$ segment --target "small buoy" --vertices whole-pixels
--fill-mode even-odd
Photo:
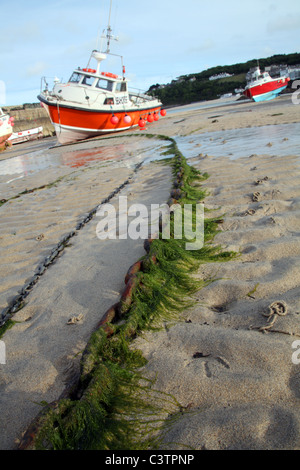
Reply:
[[[112,116],[110,120],[110,122],[114,125],[118,124],[119,122],[119,118],[117,116],[113,115]]]
[[[141,117],[138,123],[141,128],[144,128],[146,123],[147,122],[143,119]]]
[[[15,125],[14,122],[11,122],[10,125],[13,126]]]
[[[124,117],[124,121],[126,124],[130,124],[132,120],[132,118],[128,115],[126,114]]]
[[[158,121],[159,119],[159,114],[155,112],[153,116],[154,120],[154,121]]]
[[[1,119],[0,121],[0,126],[4,125],[3,124],[3,121]]]
[[[16,119],[14,117],[10,117],[10,121],[12,122]]]
[[[149,112],[147,119],[147,120],[149,123],[153,122],[154,118],[152,114],[150,113]]]
[[[163,116],[166,116],[167,113],[165,109],[161,109],[160,113],[162,117]]]

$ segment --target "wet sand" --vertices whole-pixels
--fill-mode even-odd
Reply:
[[[257,148],[256,154],[234,160],[210,155],[194,157],[199,171],[210,173],[210,177],[204,185],[211,194],[205,200],[205,207],[213,211],[212,216],[226,216],[214,243],[241,254],[236,260],[225,263],[204,264],[197,275],[202,279],[216,280],[196,294],[196,306],[182,315],[179,323],[137,341],[135,346],[141,348],[149,362],[143,373],[155,381],[155,387],[176,397],[187,412],[179,413],[166,436],[163,448],[180,449],[192,448],[197,450],[210,449],[300,449],[300,414],[299,410],[300,366],[292,363],[293,342],[300,339],[299,317],[300,313],[299,291],[300,287],[300,246],[299,242],[300,224],[300,155],[264,155],[265,148]],[[273,102],[270,115],[280,113],[278,117],[266,118],[267,104],[254,105],[251,113],[247,111],[248,104],[233,116],[229,111],[223,122],[215,125],[228,129],[252,125],[273,124],[275,119],[285,122],[299,119],[299,109],[281,98],[285,106]],[[180,123],[182,135],[188,132],[187,121],[191,122],[193,117],[186,115],[186,120]],[[212,130],[201,112],[198,123],[204,130]],[[281,314],[271,315],[280,304],[284,308]]]
[[[201,150],[196,148],[187,156],[199,170],[211,174],[205,185],[210,194],[204,201],[212,216],[226,214],[215,242],[241,255],[231,262],[202,265],[198,275],[201,279],[216,278],[214,282],[197,293],[195,307],[183,314],[177,324],[137,340],[135,344],[149,361],[144,371],[150,378],[157,377],[155,387],[173,395],[190,412],[180,415],[166,437],[165,448],[224,449],[298,449],[300,445],[299,383],[300,366],[292,363],[292,344],[300,335],[299,323],[300,305],[299,241],[300,223],[299,154],[287,156],[265,154],[259,147],[254,155],[236,159],[200,154]],[[171,187],[170,168],[156,163],[144,165],[135,172],[135,165],[152,152],[160,156],[158,142],[145,143],[148,150],[141,153],[144,139],[123,135],[113,139],[104,139],[63,148],[64,160],[50,168],[42,168],[19,179],[20,173],[15,173],[5,180],[1,176],[1,199],[19,195],[22,191],[48,185],[43,188],[10,200],[1,207],[1,246],[3,278],[0,295],[2,310],[33,276],[37,267],[66,234],[76,231],[54,262],[37,281],[26,300],[26,305],[12,317],[17,322],[3,337],[7,350],[7,363],[0,366],[0,418],[1,426],[0,449],[12,449],[40,409],[36,402],[56,400],[76,371],[80,355],[93,329],[108,307],[118,299],[124,284],[124,276],[130,265],[144,254],[142,241],[119,240],[101,243],[95,235],[97,219],[93,218],[77,230],[78,226],[94,208],[110,195],[113,204],[119,195],[128,195],[130,203],[165,203]],[[233,129],[300,122],[299,107],[292,105],[290,97],[284,96],[269,103],[241,103],[218,108],[193,110],[183,107],[148,128],[148,133],[187,138],[196,144],[205,132],[219,131]],[[277,315],[269,331],[268,307],[275,301],[285,302],[287,315]],[[105,160],[93,159],[101,147],[118,148],[117,154],[104,153]],[[83,317],[77,324],[66,325],[70,317]],[[88,152],[92,160],[75,166]],[[53,149],[54,153],[61,157],[62,149]]]

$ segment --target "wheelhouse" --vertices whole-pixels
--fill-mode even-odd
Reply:
[[[74,71],[69,80],[67,84],[73,85],[82,86],[98,90],[102,90],[106,92],[119,93],[117,92],[124,93],[128,92],[127,84],[126,80],[115,75],[110,73],[102,72],[100,78],[95,71],[89,73],[84,70],[79,69]]]

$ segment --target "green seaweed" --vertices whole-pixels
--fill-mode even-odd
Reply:
[[[133,348],[133,340],[145,331],[160,328],[163,322],[177,321],[181,312],[195,303],[194,294],[203,287],[214,280],[201,280],[194,275],[201,263],[232,260],[236,253],[223,251],[221,247],[211,244],[218,231],[218,219],[206,219],[204,225],[204,246],[199,250],[185,250],[186,239],[162,239],[162,235],[151,242],[149,252],[142,258],[143,270],[136,275],[138,281],[129,304],[121,303],[121,321],[113,322],[97,329],[92,335],[82,356],[79,382],[69,399],[60,400],[55,406],[46,406],[40,420],[34,445],[36,449],[73,450],[81,449],[108,450],[126,450],[156,449],[161,442],[167,425],[172,421],[171,417],[184,409],[173,396],[156,391],[153,383],[142,376],[140,370],[147,362],[140,351]],[[181,205],[188,203],[195,204],[203,199],[207,193],[198,184],[209,176],[202,175],[195,169],[188,165],[173,138],[146,134],[147,138],[157,138],[170,142],[164,155],[174,155],[169,161],[172,166],[174,177],[179,173],[183,197],[177,201]],[[171,220],[171,233],[174,224]],[[191,223],[195,224],[195,216]]]
[[[260,283],[257,283],[252,290],[247,293],[248,298],[249,297],[252,297],[253,295],[256,291]]]
[[[12,319],[7,320],[0,328],[0,338],[2,338],[7,330],[8,330],[13,327],[13,326],[16,322],[11,320]]]

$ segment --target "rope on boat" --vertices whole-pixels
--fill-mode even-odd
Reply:
[[[57,100],[57,106],[58,116],[59,122],[60,134],[61,132],[61,123],[60,114],[59,103]]]

